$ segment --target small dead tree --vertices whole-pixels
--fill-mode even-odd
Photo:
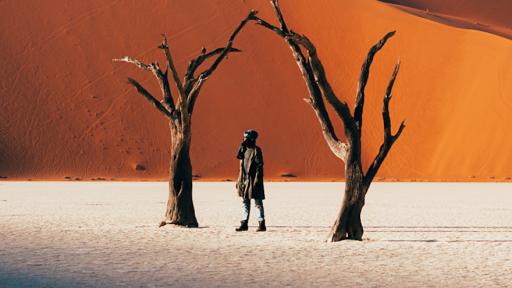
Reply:
[[[366,172],[364,173],[361,160],[361,137],[365,91],[372,63],[375,55],[396,32],[388,32],[376,45],[371,48],[362,66],[353,115],[347,103],[339,99],[335,94],[326,77],[325,72],[314,45],[305,35],[301,35],[289,29],[283,17],[279,4],[277,0],[270,0],[279,23],[279,27],[273,25],[254,15],[250,17],[256,23],[274,32],[285,40],[292,52],[306,84],[310,98],[305,100],[313,109],[320,123],[323,135],[331,151],[345,163],[346,186],[341,208],[329,236],[330,241],[338,241],[346,239],[362,240],[363,228],[361,221],[361,212],[365,202],[365,196],[376,174],[391,148],[402,132],[406,124],[402,122],[396,134],[391,133],[391,122],[389,112],[389,103],[392,97],[391,92],[400,67],[398,62],[387,87],[383,102],[384,141],[381,146],[378,154]],[[337,137],[324,102],[325,97],[343,123],[346,140],[345,143]]]
[[[166,36],[162,34],[163,42],[158,48],[163,50],[168,65],[163,71],[158,62],[146,64],[136,59],[127,56],[123,58],[114,60],[133,64],[141,69],[149,71],[155,76],[158,81],[163,98],[162,102],[158,100],[138,82],[132,78],[128,78],[128,82],[144,97],[149,101],[168,119],[170,128],[172,144],[169,171],[169,195],[164,218],[160,224],[160,228],[167,224],[172,224],[189,227],[198,227],[192,196],[192,169],[190,157],[191,133],[191,120],[194,107],[203,85],[229,53],[241,51],[233,47],[234,40],[244,26],[256,15],[256,11],[251,11],[247,17],[243,19],[231,35],[226,46],[208,52],[204,47],[198,56],[190,61],[182,82],[174,64]],[[196,76],[196,72],[204,62],[210,58],[214,59],[212,64]],[[173,97],[168,77],[170,69],[176,92],[178,97]]]

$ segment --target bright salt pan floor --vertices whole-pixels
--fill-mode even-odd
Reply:
[[[344,183],[266,183],[267,198],[265,204],[269,232],[254,233],[256,220],[251,216],[251,232],[234,233],[241,211],[240,199],[235,196],[233,183],[195,183],[194,197],[200,229],[186,229],[167,226],[159,229],[156,225],[161,219],[166,199],[166,183],[102,183],[2,182],[0,186],[0,287],[242,287],[281,286],[308,287],[314,286],[419,287],[506,287],[512,284],[512,184],[471,184],[375,183],[369,192],[363,214],[366,241],[361,242],[347,241],[335,244],[324,242],[339,207]]]

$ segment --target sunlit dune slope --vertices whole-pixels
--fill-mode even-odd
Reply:
[[[251,8],[260,10],[260,17],[276,22],[268,1],[251,0],[241,1],[154,1],[150,4],[143,1],[25,1],[5,0],[0,2],[0,58],[0,176],[18,179],[164,179],[168,168],[170,137],[165,119],[127,84],[127,77],[136,78],[157,96],[159,89],[152,75],[123,63],[113,63],[110,59],[130,55],[146,61],[165,60],[157,47],[162,31],[168,35],[179,71],[183,74],[189,59],[198,55],[202,46],[213,49],[224,45],[232,30]],[[512,119],[512,42],[508,39],[484,32],[452,27],[406,13],[390,5],[372,0],[329,0],[323,1],[281,0],[282,8],[289,25],[296,31],[306,34],[315,42],[329,79],[339,97],[353,105],[360,66],[369,48],[389,30],[398,30],[397,34],[377,56],[370,77],[364,114],[363,143],[364,164],[368,165],[376,154],[383,138],[381,112],[383,94],[395,63],[400,57],[402,65],[391,104],[391,116],[395,130],[401,120],[406,119],[407,127],[384,163],[376,179],[423,180],[506,180],[512,178],[512,133],[508,130]],[[322,139],[319,125],[311,109],[302,100],[308,93],[288,48],[282,40],[266,30],[251,24],[236,40],[236,46],[244,52],[231,55],[207,82],[194,112],[192,150],[193,171],[202,179],[235,179],[238,167],[235,155],[243,130],[250,128],[258,130],[261,136],[259,143],[264,152],[267,179],[282,179],[282,173],[292,173],[302,180],[343,179],[343,164],[333,156]],[[333,113],[332,117],[341,135],[341,124]],[[143,165],[145,170],[135,170],[137,164]]]

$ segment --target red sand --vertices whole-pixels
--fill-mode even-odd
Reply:
[[[276,23],[268,1],[157,1],[152,5],[138,1],[38,1],[0,1],[0,32],[2,64],[0,70],[0,175],[15,179],[63,179],[68,176],[85,180],[100,177],[110,179],[164,179],[167,172],[170,139],[166,120],[125,82],[128,76],[137,79],[157,94],[158,88],[152,76],[126,64],[110,62],[112,58],[128,55],[147,61],[164,60],[157,47],[162,31],[168,35],[178,68],[182,74],[189,59],[197,55],[203,45],[210,49],[224,45],[232,30],[252,7],[259,10],[261,17]],[[372,0],[282,1],[284,14],[293,29],[307,35],[315,42],[331,83],[340,97],[353,103],[360,66],[369,48],[389,30],[398,30],[397,34],[376,58],[369,83],[364,116],[364,163],[370,163],[382,140],[381,103],[385,88],[395,62],[401,57],[402,66],[391,105],[392,118],[395,130],[400,120],[406,119],[408,125],[382,167],[377,179],[421,180],[502,181],[512,178],[512,133],[508,131],[512,118],[510,93],[512,89],[512,41],[489,33],[448,26],[406,13],[387,4]],[[325,144],[313,112],[302,100],[307,92],[288,48],[279,38],[255,25],[251,25],[237,38],[236,46],[245,52],[230,56],[206,84],[194,114],[192,156],[194,172],[203,179],[234,179],[237,171],[236,151],[243,131],[248,128],[257,129],[261,135],[260,145],[265,153],[267,178],[282,179],[281,173],[293,173],[302,180],[339,179],[343,176],[343,164],[332,155]],[[494,1],[502,7],[494,6],[483,0],[471,2],[478,6],[440,5],[446,1],[418,1],[410,1],[418,8],[433,4],[431,11],[476,19],[490,19],[485,25],[510,27],[504,14],[512,5],[507,1]],[[148,169],[141,172],[134,169],[138,162]],[[334,120],[339,129],[341,122]]]

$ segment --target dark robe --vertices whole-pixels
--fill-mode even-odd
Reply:
[[[239,196],[245,199],[265,199],[263,180],[263,157],[261,149],[257,146],[246,147],[240,160],[240,172],[236,186],[238,191]]]

